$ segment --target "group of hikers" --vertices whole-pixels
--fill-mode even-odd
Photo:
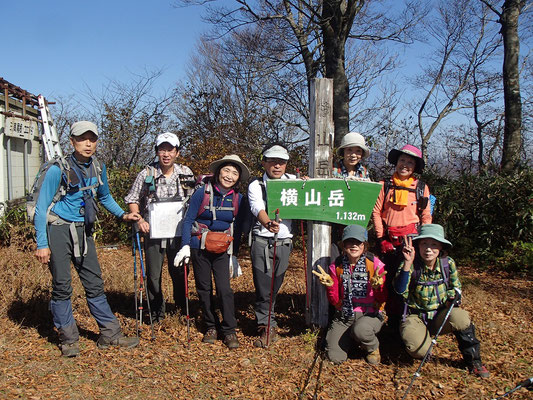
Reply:
[[[68,168],[53,165],[46,171],[37,201],[34,220],[37,240],[36,258],[48,266],[52,274],[52,298],[49,305],[58,334],[62,356],[71,357],[79,355],[78,331],[71,304],[71,261],[84,287],[89,308],[100,329],[98,348],[116,346],[131,348],[139,344],[139,338],[124,336],[104,294],[103,281],[92,234],[96,211],[96,199],[119,220],[136,223],[144,239],[148,295],[151,305],[151,322],[156,323],[166,317],[165,300],[162,290],[162,269],[166,255],[177,312],[184,313],[186,305],[186,266],[191,264],[205,328],[202,343],[213,344],[220,338],[229,349],[239,348],[233,291],[229,279],[239,275],[238,251],[243,233],[250,232],[257,335],[254,346],[264,348],[279,339],[275,311],[276,298],[289,265],[289,256],[293,247],[292,220],[271,218],[267,212],[266,181],[296,179],[295,175],[285,173],[290,152],[280,143],[267,145],[262,152],[262,177],[250,180],[250,171],[237,154],[226,155],[208,165],[210,174],[193,188],[187,188],[183,181],[193,179],[193,170],[176,162],[180,149],[179,137],[168,131],[157,136],[155,146],[157,160],[141,170],[125,198],[129,211],[123,211],[110,194],[105,168],[94,156],[99,135],[96,125],[88,121],[79,121],[71,125],[70,141],[75,151],[67,157]],[[452,244],[445,238],[442,226],[432,223],[429,187],[416,177],[425,167],[421,151],[411,144],[389,151],[388,160],[395,168],[393,176],[384,181],[372,213],[372,220],[379,247],[376,255],[369,252],[368,231],[361,225],[334,226],[333,241],[338,238],[338,257],[332,249],[332,262],[327,271],[319,267],[312,272],[325,287],[332,311],[326,337],[326,355],[332,363],[341,364],[359,346],[365,353],[365,360],[372,366],[381,362],[378,334],[385,323],[399,333],[407,351],[413,358],[423,358],[430,348],[431,336],[440,329],[445,333],[454,333],[466,365],[473,374],[484,378],[490,375],[481,361],[480,346],[468,313],[459,307],[461,288],[455,261],[446,254]],[[340,159],[331,171],[334,178],[370,181],[369,173],[363,162],[371,153],[362,135],[352,132],[344,136],[337,152]],[[187,207],[174,237],[160,238],[151,235],[155,219],[151,213],[155,203],[187,198]],[[221,311],[222,320],[217,316],[216,307]],[[165,215],[170,220],[179,216]]]

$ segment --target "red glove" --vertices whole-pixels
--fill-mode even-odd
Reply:
[[[381,253],[384,254],[389,253],[394,251],[395,249],[392,243],[384,239],[381,239],[380,245]]]

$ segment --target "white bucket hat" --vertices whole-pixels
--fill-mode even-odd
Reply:
[[[370,155],[370,151],[366,144],[365,139],[360,133],[355,132],[351,132],[342,137],[341,144],[337,150],[337,155],[341,157],[344,155],[343,149],[349,147],[359,147],[363,150],[363,154],[362,158],[366,158]]]
[[[238,155],[233,154],[231,155],[227,155],[220,159],[212,162],[209,166],[209,170],[213,173],[215,173],[218,167],[223,164],[227,163],[231,163],[237,165],[240,169],[240,180],[245,183],[249,179],[250,175],[249,170]]]

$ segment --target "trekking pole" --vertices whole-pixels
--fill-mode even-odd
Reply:
[[[132,226],[132,251],[134,262],[134,291],[135,307],[136,329],[136,336],[139,337],[139,328],[140,330],[139,321],[139,311],[142,316],[142,301],[139,309],[137,286],[137,259],[136,254],[135,233],[134,235],[135,229],[135,223]]]
[[[189,259],[184,260],[185,288],[186,308],[186,312],[187,334],[187,349],[190,349],[190,324],[189,305],[189,297],[188,276],[188,271],[187,266],[188,268]]]
[[[530,391],[532,391],[533,389],[533,377],[531,377],[527,379],[518,384],[516,387],[508,391],[504,394],[492,400],[497,400],[505,397],[512,393],[521,388],[526,388]]]
[[[450,314],[454,307],[461,297],[461,290],[457,288],[454,288],[456,295],[446,314],[444,319],[431,342],[431,343],[423,359],[415,373],[413,375],[410,383],[406,390],[402,399],[403,400],[405,399],[414,382],[415,379],[420,376],[420,372],[422,367],[431,353],[432,348],[436,343],[436,341],[440,333],[448,319]]]
[[[142,294],[145,289],[144,283],[146,279],[146,275],[144,265],[142,248],[141,248],[139,232],[137,228],[136,235],[136,241],[139,252],[140,264],[141,269],[140,282],[139,290],[140,294],[140,300],[142,304]],[[149,316],[150,321],[151,333],[151,339],[155,341],[155,335],[152,317],[150,302],[149,297],[147,292],[146,294],[146,298]],[[142,313],[141,315],[141,324],[142,322]]]
[[[274,281],[275,277],[276,255],[277,241],[278,233],[275,233],[274,236],[273,251],[272,270],[272,274],[270,292],[269,311],[268,315],[267,330],[266,341],[265,348],[270,344],[269,340],[270,334],[271,316],[272,310],[273,297]],[[275,212],[275,221],[279,224],[279,207]]]

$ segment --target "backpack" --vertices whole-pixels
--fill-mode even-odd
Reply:
[[[408,292],[414,291],[417,285],[438,287],[439,284],[446,283],[446,289],[449,290],[450,288],[449,282],[450,276],[450,269],[448,260],[447,256],[440,258],[441,271],[442,277],[436,281],[420,282],[420,279],[422,268],[421,262],[414,261],[414,269],[411,276],[408,288]],[[406,298],[404,302],[404,307],[403,318],[404,320],[408,312],[408,303]]]
[[[148,196],[154,198],[154,201],[161,201],[157,195],[157,186],[161,184],[157,183],[155,177],[157,171],[153,163],[146,166],[147,175],[144,182],[147,188]],[[173,197],[168,199],[165,199],[162,201],[182,200],[179,194],[180,193],[179,186],[182,185],[187,186],[183,189],[186,199],[188,196],[188,191],[194,187],[194,181],[190,179],[193,178],[193,175],[183,174],[179,174],[176,182],[177,188],[176,193]]]
[[[233,218],[237,217],[239,206],[239,201],[238,194],[233,190],[232,199],[232,207],[213,207],[213,188],[212,184],[210,180],[205,183],[206,178],[201,180],[203,183],[198,187],[205,186],[204,195],[201,203],[198,210],[197,217],[198,217],[206,210],[211,211],[213,216],[213,220],[216,220],[216,210],[223,211],[229,210],[233,211]]]
[[[26,205],[27,219],[31,224],[35,223],[35,214],[37,202],[43,182],[48,171],[51,167],[55,165],[59,167],[61,172],[61,180],[50,205],[46,213],[48,221],[50,211],[56,203],[68,193],[74,193],[79,191],[83,191],[87,193],[87,199],[90,197],[94,200],[97,188],[103,183],[101,176],[102,170],[101,164],[96,157],[92,157],[92,168],[98,178],[96,183],[92,185],[80,187],[81,182],[85,182],[81,171],[70,158],[54,158],[42,164],[36,176],[31,190],[26,197]]]
[[[415,189],[396,186],[393,183],[392,178],[384,181],[384,189],[385,199],[387,199],[390,189],[399,190],[406,190],[410,192],[415,192],[417,204],[417,213],[421,221],[422,212],[426,208],[428,204],[429,198],[424,196],[424,193],[426,185],[424,181],[418,180],[417,185]]]

